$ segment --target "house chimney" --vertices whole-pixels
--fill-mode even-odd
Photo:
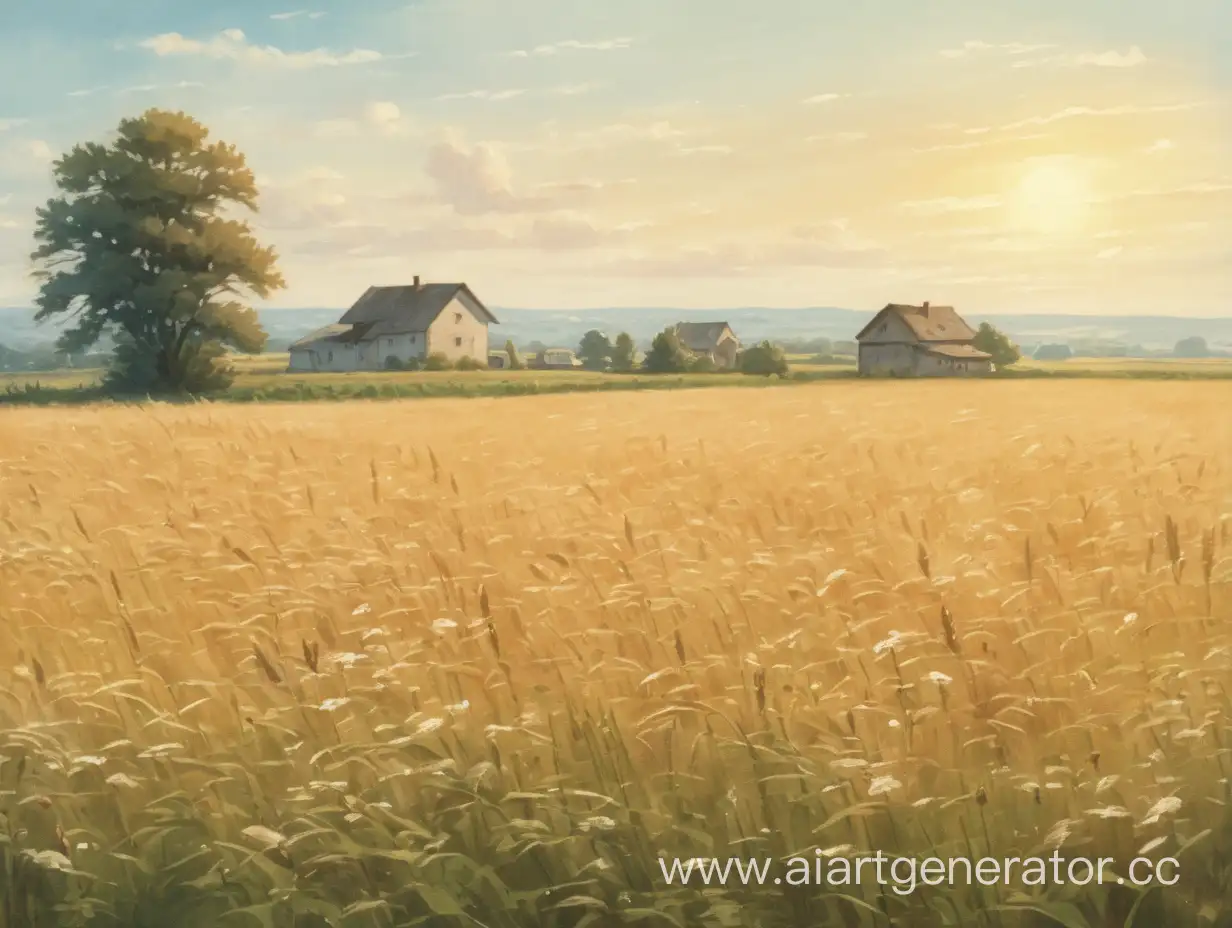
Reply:
[[[923,312],[923,315],[928,316],[929,312],[930,305],[929,301],[924,301],[922,308]]]
[[[413,284],[414,288],[419,288],[421,279],[419,275],[415,275],[413,279]]]

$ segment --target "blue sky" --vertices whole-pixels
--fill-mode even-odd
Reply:
[[[279,4],[166,0],[8,0],[0,46],[0,305],[28,304],[33,292],[27,260],[34,207],[52,194],[51,161],[77,141],[106,138],[120,120],[152,106],[186,110],[246,153],[262,185],[262,209],[252,224],[279,251],[289,286],[275,305],[346,305],[368,286],[411,278],[466,280],[492,305],[571,307],[611,305],[839,305],[866,309],[892,301],[953,303],[971,311],[1232,314],[1232,5],[1224,0],[1079,0],[1018,3],[680,0],[452,0],[324,2],[301,8]]]

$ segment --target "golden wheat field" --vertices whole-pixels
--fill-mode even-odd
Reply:
[[[0,810],[3,814],[0,926],[426,925],[531,926],[1165,926],[1232,925],[1232,822],[1229,818],[1232,654],[1232,389],[1211,383],[840,383],[784,389],[365,403],[0,409]],[[1045,849],[1082,856],[1177,858],[1176,885],[922,886],[910,896],[876,886],[667,886],[658,858],[886,855],[1015,857]]]

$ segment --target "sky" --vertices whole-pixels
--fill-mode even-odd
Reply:
[[[81,141],[106,141],[120,121],[152,107],[185,111],[244,152],[260,186],[260,211],[249,220],[261,241],[276,247],[288,285],[267,306],[348,306],[370,285],[463,280],[490,306],[541,308],[648,306],[692,308],[833,306],[874,309],[890,302],[949,304],[970,312],[1232,316],[1232,3],[1220,0],[1036,0],[1030,4],[968,0],[417,0],[323,0],[304,8],[255,0],[6,0],[0,47],[0,306],[30,305],[36,291],[28,265],[35,208],[53,195],[53,161]]]

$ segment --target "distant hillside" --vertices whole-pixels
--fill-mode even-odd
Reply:
[[[500,346],[509,338],[519,345],[535,342],[558,346],[574,347],[584,332],[595,328],[613,335],[625,330],[643,344],[669,324],[687,319],[721,319],[728,322],[743,341],[825,338],[850,341],[872,314],[866,311],[829,307],[798,309],[748,308],[705,310],[684,310],[669,308],[609,308],[566,310],[539,310],[520,308],[493,308],[501,324],[492,330],[492,344]],[[1060,343],[1117,343],[1155,352],[1169,350],[1182,338],[1202,336],[1214,350],[1232,350],[1232,318],[1200,319],[1159,316],[1152,317],[1061,315],[972,315],[966,317],[973,324],[988,320],[1021,344]],[[270,336],[270,350],[280,351],[297,338],[338,319],[342,308],[264,309],[259,315]],[[16,349],[45,344],[56,337],[55,327],[33,325],[31,309],[0,309],[0,343]]]

